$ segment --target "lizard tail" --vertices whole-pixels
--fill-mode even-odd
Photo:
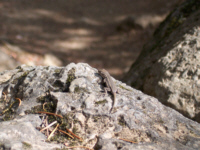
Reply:
[[[113,94],[113,102],[112,106],[110,110],[110,112],[111,114],[114,107],[115,107],[116,95],[117,94]]]

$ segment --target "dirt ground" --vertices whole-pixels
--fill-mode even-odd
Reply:
[[[117,0],[113,1],[105,0],[52,0],[45,1],[39,0],[30,1],[26,0],[0,0],[0,32],[1,48],[0,50],[13,58],[17,62],[21,64],[26,63],[31,61],[33,65],[44,65],[44,57],[47,53],[56,56],[62,63],[58,65],[66,65],[72,62],[84,62],[96,68],[105,68],[116,78],[121,79],[124,73],[126,73],[131,65],[137,58],[143,46],[152,36],[153,32],[162,20],[164,20],[167,14],[184,0]],[[9,43],[16,47],[12,49],[8,47]],[[3,46],[7,48],[2,48]]]

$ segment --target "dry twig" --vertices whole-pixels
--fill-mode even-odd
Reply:
[[[62,130],[57,130],[67,135],[73,139],[75,138],[66,132]]]
[[[45,122],[45,126],[48,126],[48,116],[46,116]],[[46,136],[49,137],[49,128],[47,128]]]
[[[45,114],[59,116],[57,117],[64,118],[62,116],[54,113],[46,112],[40,111],[36,113],[44,113]]]
[[[80,139],[80,137],[76,135],[68,129],[66,128],[67,131],[75,137],[81,140],[82,141],[83,141],[81,137]]]
[[[43,109],[45,112],[46,110],[44,107],[47,103],[46,101],[43,105]]]
[[[43,130],[47,129],[57,123],[57,121],[55,121],[53,122],[44,128],[40,130],[40,132],[45,131]]]
[[[70,149],[77,148],[84,148],[89,150],[93,150],[93,149],[88,147],[82,146],[73,146],[69,147],[65,147]]]
[[[59,125],[58,123],[57,125],[53,131],[51,133],[48,138],[48,141],[53,135],[53,134],[57,129]]]
[[[128,142],[135,143],[139,143],[137,142],[136,142],[129,140],[121,138],[118,139]]]
[[[17,98],[14,98],[19,101],[19,107],[21,104],[21,99]]]
[[[4,97],[4,102],[7,98],[7,97],[4,91],[3,93]]]

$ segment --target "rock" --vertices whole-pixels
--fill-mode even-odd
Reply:
[[[16,66],[20,65],[20,63],[15,61],[15,60],[0,50],[0,71],[11,69],[15,68]]]
[[[200,148],[200,125],[192,120],[186,118],[174,110],[161,104],[157,99],[144,94],[141,92],[132,88],[121,82],[113,79],[119,91],[113,113],[109,113],[112,106],[113,99],[110,93],[105,94],[101,78],[97,70],[84,63],[76,64],[72,63],[65,67],[40,67],[20,66],[14,70],[6,71],[0,73],[1,82],[0,83],[0,106],[1,110],[0,123],[0,148],[13,149],[57,149],[66,148],[69,146],[84,146],[98,150],[110,149],[114,150],[121,149],[126,149],[130,150],[135,149],[180,149],[191,150]],[[58,128],[48,142],[47,137],[47,131],[39,132],[45,125],[41,123],[48,119],[48,124],[53,122],[57,123],[52,127],[48,129],[52,131],[59,124]],[[68,136],[62,133],[60,130],[67,132],[66,127],[80,138],[72,139]],[[45,112],[56,113],[57,116],[50,115],[45,119]],[[19,105],[19,99],[21,99],[21,105]]]
[[[45,142],[46,138],[42,133],[35,129],[38,125],[39,127],[42,122],[38,115],[34,115],[32,114],[30,115],[26,115],[20,118],[17,118],[13,120],[9,121],[0,122],[0,127],[1,125],[0,132],[0,144],[1,142],[0,148],[7,149],[13,149],[17,150],[28,149],[47,149],[51,148],[52,149],[61,148],[61,145],[57,144],[54,144]]]
[[[134,87],[146,93],[159,99],[162,103],[175,109],[182,113],[184,115],[196,121],[200,122],[200,88],[199,84],[200,70],[199,66],[200,62],[200,50],[199,46],[200,40],[200,30],[199,26],[200,22],[200,0],[189,0],[184,3],[175,9],[166,19],[154,33],[154,39],[148,43],[137,60],[132,66],[129,72],[126,77],[126,83],[130,84]]]

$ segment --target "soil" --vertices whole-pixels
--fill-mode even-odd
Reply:
[[[169,13],[172,10],[184,0],[116,0],[112,2],[108,0],[50,0],[46,1],[36,0],[32,1],[22,0],[0,0],[0,39],[21,49],[22,53],[13,52],[11,53],[6,53],[11,56],[19,63],[26,63],[27,61],[31,61],[37,65],[44,65],[40,60],[44,59],[45,54],[52,54],[62,61],[62,65],[66,65],[72,62],[84,62],[96,68],[106,68],[116,79],[121,79],[136,59],[141,51],[144,44],[150,40],[155,29],[165,18]],[[37,59],[32,58],[37,57]]]

